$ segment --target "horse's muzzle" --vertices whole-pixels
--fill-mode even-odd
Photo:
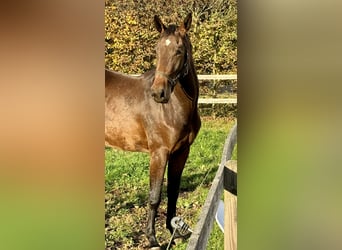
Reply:
[[[158,91],[152,91],[152,97],[154,98],[155,102],[160,103],[166,103],[170,100],[169,99],[167,96],[166,98],[165,91],[162,89]]]
[[[155,102],[160,103],[166,103],[169,101],[171,92],[169,88],[168,83],[164,78],[160,79],[155,80],[155,81],[151,88],[151,94],[155,101]]]

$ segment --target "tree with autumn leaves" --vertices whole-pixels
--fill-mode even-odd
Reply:
[[[231,74],[237,72],[237,5],[236,0],[173,0],[161,2],[142,0],[106,0],[105,5],[105,63],[106,67],[123,73],[136,74],[142,73],[152,68],[155,64],[155,47],[159,34],[154,27],[153,19],[154,15],[159,15],[165,24],[175,23],[176,24],[183,20],[187,13],[192,12],[193,16],[192,26],[189,35],[193,45],[193,56],[198,74]]]

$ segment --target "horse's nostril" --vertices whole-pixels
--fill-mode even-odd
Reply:
[[[157,102],[165,102],[166,100],[166,93],[164,89],[159,89],[161,90],[153,91],[152,90],[151,95],[155,100]]]
[[[163,89],[160,94],[160,98],[164,98],[165,97],[165,93]]]

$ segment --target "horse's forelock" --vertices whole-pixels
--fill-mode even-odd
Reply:
[[[168,29],[165,29],[162,35],[166,36],[170,35],[175,34],[176,30],[177,30],[177,26],[173,24],[170,25],[166,28]]]

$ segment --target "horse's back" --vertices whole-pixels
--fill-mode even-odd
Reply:
[[[140,78],[136,77],[125,74],[119,72],[111,71],[107,69],[105,69],[105,84],[106,88],[110,86],[119,85],[124,85],[128,86],[139,79]]]

